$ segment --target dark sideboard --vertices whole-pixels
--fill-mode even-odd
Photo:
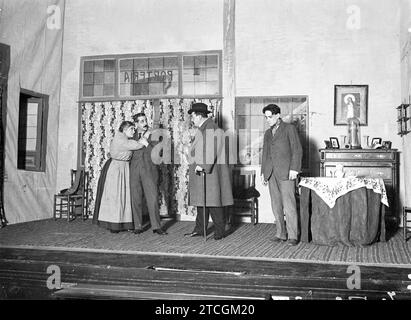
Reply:
[[[320,176],[325,177],[331,177],[337,164],[344,165],[344,171],[346,176],[352,175],[364,177],[383,178],[390,207],[386,209],[386,215],[387,227],[391,226],[397,228],[400,220],[399,207],[399,153],[397,149],[320,149]]]

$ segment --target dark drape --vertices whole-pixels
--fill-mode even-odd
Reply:
[[[308,188],[302,186],[301,201],[301,241],[308,242],[311,238],[314,243],[324,245],[333,245],[342,244],[350,246],[355,245],[359,246],[368,245],[378,240],[385,241],[385,207],[380,203],[381,195],[365,188],[356,189],[338,198],[334,207],[330,208],[315,192]]]

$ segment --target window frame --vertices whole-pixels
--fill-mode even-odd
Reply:
[[[115,92],[119,98],[118,100],[126,100],[147,99],[154,99],[173,98],[177,98],[180,96],[181,84],[182,84],[181,79],[181,68],[182,70],[181,62],[181,58],[178,54],[172,55],[174,54],[161,55],[163,54],[150,55],[143,54],[139,55],[134,55],[130,57],[124,58],[126,57],[119,57],[116,61],[116,68],[115,72],[117,76],[117,89],[115,86]],[[121,85],[121,80],[119,75],[121,71],[120,68],[120,61],[130,59],[145,58],[147,59],[156,57],[173,57],[177,58],[177,67],[179,72],[178,87],[178,94],[176,95],[123,95],[125,96],[120,95]]]
[[[160,99],[191,98],[202,98],[207,99],[222,98],[222,82],[223,78],[222,73],[222,50],[205,50],[207,51],[179,52],[149,53],[125,54],[116,54],[93,56],[84,56],[80,58],[79,93],[79,102],[123,101],[132,100]],[[120,60],[138,58],[154,58],[156,57],[178,57],[178,63],[179,76],[178,85],[178,95],[148,95],[120,96]],[[218,94],[205,94],[197,95],[183,94],[183,56],[198,56],[200,55],[217,55],[218,59],[218,79],[219,83],[218,88]],[[85,61],[108,60],[111,59],[115,59],[114,96],[85,97],[83,94],[83,85],[84,63]]]
[[[243,99],[255,100],[274,100],[267,103],[263,102],[261,104],[261,115],[263,118],[262,109],[266,104],[273,103],[277,103],[281,107],[282,102],[280,101],[283,99],[294,99],[292,98],[301,99],[305,99],[307,104],[306,117],[306,129],[305,131],[306,141],[301,141],[303,149],[303,156],[306,156],[306,159],[303,159],[301,168],[303,172],[308,172],[310,168],[311,155],[309,128],[309,114],[310,116],[309,107],[309,95],[297,94],[296,95],[256,96],[235,96],[234,122],[234,127],[237,133],[238,132],[237,105],[238,101]],[[240,159],[239,154],[240,151],[239,146],[239,141],[237,141],[237,156],[238,162],[234,167],[252,167],[256,164],[244,164],[240,163]],[[281,113],[284,117],[285,111],[284,113],[283,108]],[[256,166],[260,167],[261,163]],[[307,142],[306,146],[303,142]],[[279,101],[273,101],[277,99]]]
[[[92,62],[99,61],[110,60],[114,60],[114,66],[115,64],[114,73],[114,84],[113,82],[114,88],[114,94],[105,96],[103,95],[101,96],[85,97],[86,99],[91,98],[95,98],[101,101],[102,99],[111,98],[115,97],[116,91],[115,93],[116,88],[116,84],[115,86],[117,73],[116,64],[116,60],[112,58],[99,58],[97,59],[83,60],[81,63],[82,73],[81,71],[80,80],[82,82],[83,80],[84,66],[84,62],[87,61],[94,61]],[[83,92],[84,88],[83,87],[83,82],[82,84],[81,82],[80,91],[80,95],[84,97]],[[93,74],[95,73],[93,69]]]
[[[49,104],[49,96],[47,95],[20,88],[19,100],[18,132],[17,141],[17,169],[27,171],[45,172],[46,168],[47,135],[48,112]],[[26,108],[29,100],[33,100],[38,103],[37,118],[36,151],[32,151],[22,150],[20,146],[22,131],[27,129],[27,124],[23,129],[22,118],[23,117],[22,110],[22,96],[26,96],[25,100]],[[34,157],[34,165],[27,164],[27,156]],[[24,114],[27,118],[27,113]]]

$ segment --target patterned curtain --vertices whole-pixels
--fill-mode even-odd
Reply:
[[[177,214],[186,215],[196,215],[195,208],[188,205],[188,163],[183,151],[185,147],[190,145],[194,132],[187,112],[193,102],[203,102],[210,106],[211,116],[217,119],[219,110],[221,110],[221,99],[161,99],[159,113],[159,127],[168,131],[172,145],[171,149],[173,155],[171,164],[163,164],[159,165],[160,175],[159,197],[160,205],[160,214],[169,216]],[[89,206],[89,214],[92,215],[94,208],[94,203],[97,185],[101,170],[108,157],[109,146],[112,139],[121,122],[125,120],[131,121],[134,114],[141,112],[146,114],[149,126],[153,127],[154,116],[153,100],[133,100],[133,101],[89,102],[81,104],[82,120],[82,130],[83,150],[85,154],[84,165],[89,174],[90,179]]]

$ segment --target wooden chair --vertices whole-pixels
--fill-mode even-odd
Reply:
[[[71,169],[71,188],[61,190],[59,193],[54,195],[54,205],[53,214],[54,220],[62,218],[64,214],[69,222],[75,219],[77,215],[77,209],[81,209],[81,215],[83,220],[86,220],[88,217],[88,203],[89,181],[89,177],[88,173],[82,168],[78,170]]]
[[[233,171],[233,191],[234,203],[232,209],[232,213],[229,217],[229,223],[231,223],[232,215],[239,216],[250,216],[251,221],[254,225],[258,223],[258,214],[259,210],[258,205],[258,198],[260,194],[258,192],[255,188],[256,171],[251,169],[243,168],[235,168]]]
[[[404,206],[403,209],[403,233],[404,241],[407,242],[407,237],[409,230],[411,233],[411,226],[408,226],[408,223],[411,223],[411,218],[408,218],[408,213],[411,213],[411,207],[408,207]]]

